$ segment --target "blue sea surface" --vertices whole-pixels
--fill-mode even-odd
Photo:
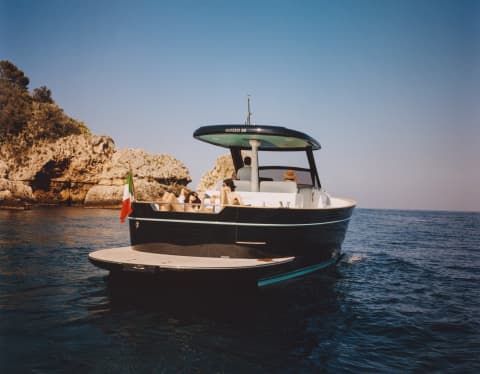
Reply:
[[[0,373],[50,373],[54,372],[89,373],[223,372],[228,373],[278,372],[283,373],[390,373],[421,372],[480,373],[480,213],[464,213],[357,209],[352,218],[343,249],[345,257],[336,269],[284,284],[254,291],[177,289],[168,285],[155,285],[143,288],[125,283],[112,282],[105,271],[92,266],[87,258],[89,252],[97,249],[129,245],[128,226],[119,224],[118,211],[75,208],[38,208],[28,211],[0,211]]]

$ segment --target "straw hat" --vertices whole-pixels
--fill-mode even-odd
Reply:
[[[295,172],[293,170],[289,169],[283,175],[283,179],[286,180],[291,180],[296,182],[297,180],[297,178]]]

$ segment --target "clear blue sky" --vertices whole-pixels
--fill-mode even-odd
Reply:
[[[191,133],[202,124],[243,123],[246,115],[246,95],[252,95],[253,120],[257,123],[282,125],[306,132],[319,140],[323,148],[316,156],[322,182],[332,194],[356,199],[361,207],[458,210],[480,210],[480,1],[259,1],[44,1],[0,0],[0,58],[12,61],[31,78],[30,89],[45,85],[52,90],[54,99],[70,115],[85,122],[94,134],[109,134],[119,147],[142,148],[151,153],[169,153],[188,165],[196,186],[200,176],[225,151],[194,140]]]

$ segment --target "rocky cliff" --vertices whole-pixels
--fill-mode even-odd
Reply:
[[[127,149],[117,149],[112,139],[106,136],[96,136],[91,134],[86,124],[70,117],[54,102],[51,90],[44,86],[29,91],[28,87],[30,80],[21,70],[10,61],[0,60],[0,207],[13,207],[31,203],[54,204],[62,203],[91,206],[115,206],[120,204],[122,199],[122,190],[127,171],[131,167],[136,185],[137,199],[155,199],[166,186],[180,187],[189,183],[191,179],[188,171],[183,163],[167,155],[150,155],[141,150]]]
[[[188,184],[191,180],[188,170],[183,163],[165,154],[149,154],[139,149],[117,149],[111,137],[82,134],[64,137],[52,142],[40,141],[19,153],[12,152],[13,148],[6,144],[0,145],[0,206],[20,206],[26,203],[55,204],[62,203],[95,207],[112,207],[121,205],[123,186],[129,166],[133,173],[138,200],[154,199],[159,196],[160,192],[168,186],[182,186]]]
[[[216,162],[213,168],[207,172],[203,174],[197,187],[197,191],[203,191],[211,189],[215,189],[218,182],[219,181],[227,178],[231,178],[234,171],[233,161],[229,153],[228,154],[217,158]]]
[[[202,176],[200,182],[197,187],[197,191],[204,191],[210,189],[215,189],[218,182],[224,179],[233,177],[235,171],[232,159],[230,154],[228,154],[217,158],[216,162],[213,168],[204,174]],[[242,157],[251,156],[250,151],[242,151]]]

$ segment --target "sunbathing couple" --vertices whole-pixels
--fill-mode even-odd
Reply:
[[[170,191],[165,191],[160,199],[160,211],[196,212],[202,211],[205,212],[212,212],[218,198],[221,205],[243,205],[243,202],[241,198],[235,191],[235,186],[232,179],[224,179],[220,193],[220,196],[215,195],[211,196],[203,192],[200,196],[197,192],[188,190],[183,188],[178,196],[174,193]]]
[[[197,192],[188,190],[183,187],[178,197],[173,191],[164,191],[160,198],[160,211],[167,211],[190,212],[195,212],[200,210],[203,206],[202,200],[199,196]]]

